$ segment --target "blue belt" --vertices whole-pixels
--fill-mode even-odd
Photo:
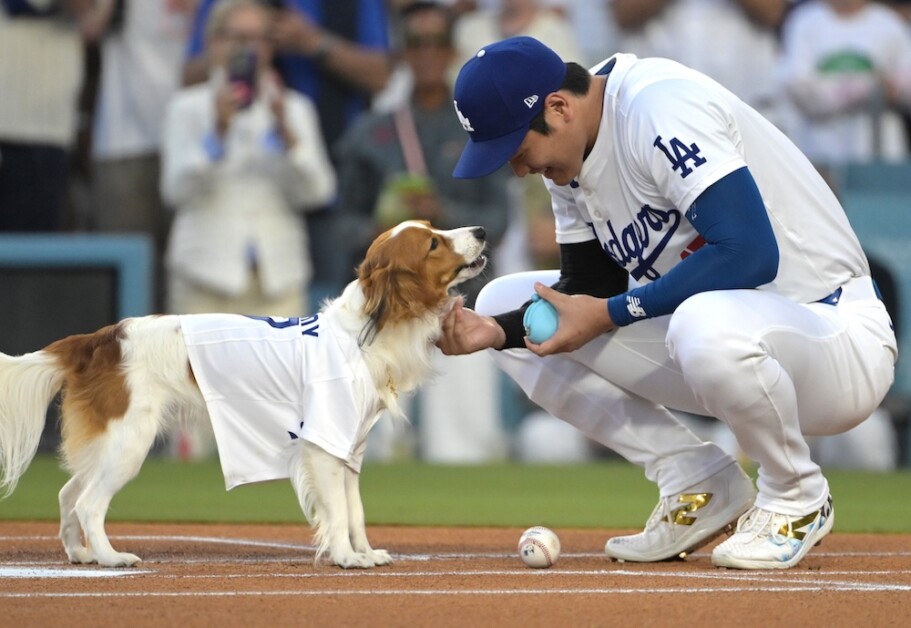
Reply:
[[[833,292],[827,296],[817,301],[817,303],[822,303],[830,305],[837,305],[838,302],[842,294],[843,289],[840,287]]]
[[[837,305],[839,301],[843,291],[841,286],[829,295],[817,301],[817,302],[831,305]],[[883,298],[876,282],[871,279],[874,291],[878,299],[882,301]]]

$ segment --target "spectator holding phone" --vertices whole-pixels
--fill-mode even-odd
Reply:
[[[300,211],[324,206],[335,195],[336,179],[322,138],[314,104],[300,93],[285,89],[272,68],[272,47],[268,39],[271,14],[262,4],[253,0],[220,0],[206,23],[206,56],[212,68],[208,82],[183,89],[170,101],[164,121],[162,195],[176,213],[166,252],[169,311],[180,313],[215,311],[262,315],[294,316],[310,312],[305,293],[311,274],[308,238]]]
[[[393,66],[388,53],[390,24],[387,13],[387,0],[267,0],[261,3],[270,7],[274,18],[268,35],[275,52],[275,66],[288,87],[311,98],[317,108],[324,143],[331,147],[361,112],[369,110],[372,97],[385,89]],[[308,211],[305,217],[309,230],[314,236],[311,250],[315,276],[310,291],[314,301],[336,295],[350,278],[350,268],[342,264],[337,252],[339,241],[336,232],[336,215],[334,199],[320,211]],[[207,61],[205,57],[204,28],[210,14],[223,0],[199,0],[187,50],[188,57],[184,70],[184,82],[190,84],[204,80],[207,74]]]

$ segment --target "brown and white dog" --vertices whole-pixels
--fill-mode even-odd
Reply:
[[[358,269],[358,276],[339,297],[326,302],[318,315],[305,319],[254,319],[238,315],[156,315],[127,319],[91,334],[69,336],[33,353],[13,357],[0,353],[0,489],[10,494],[35,455],[49,404],[61,389],[62,463],[72,476],[59,493],[61,520],[60,537],[70,562],[132,567],[141,558],[114,550],[103,526],[111,498],[138,473],[156,438],[179,420],[211,420],[228,485],[232,485],[226,466],[231,445],[222,415],[237,419],[231,430],[265,429],[259,407],[246,405],[281,396],[277,418],[293,421],[273,459],[261,463],[278,468],[277,474],[234,477],[233,484],[290,477],[304,513],[315,530],[318,560],[325,551],[338,566],[364,568],[391,563],[389,552],[370,548],[359,487],[359,471],[367,434],[382,409],[402,418],[398,395],[415,390],[431,373],[430,360],[441,329],[441,317],[453,304],[450,289],[480,273],[486,265],[484,228],[471,226],[442,232],[421,221],[408,221],[378,236]],[[332,338],[332,347],[347,347],[334,372],[349,380],[346,387],[307,392],[325,379],[326,365],[306,364],[314,346],[321,361],[328,348],[321,348],[315,337]],[[230,326],[264,335],[254,347],[240,342],[209,342],[209,330],[218,335]],[[222,366],[220,353],[204,367],[194,363],[197,349],[205,345],[229,348],[235,364]],[[319,412],[319,399],[362,416],[336,416]],[[311,417],[316,425],[329,423],[329,437],[307,434]],[[339,449],[337,431],[351,433],[351,449]],[[270,364],[268,358],[275,349],[290,357]],[[350,389],[356,400],[325,393]],[[256,368],[266,374],[266,384],[257,387]],[[284,335],[277,343],[269,335],[276,326]],[[320,373],[307,382],[311,366]],[[245,449],[234,457],[244,463]],[[194,336],[188,328],[207,332]]]

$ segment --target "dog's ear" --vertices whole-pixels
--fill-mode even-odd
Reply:
[[[360,281],[365,300],[364,311],[374,325],[374,333],[381,331],[388,324],[416,318],[424,314],[431,306],[434,300],[427,295],[426,280],[413,270],[390,261],[386,266],[372,267],[364,263],[360,269]]]
[[[431,244],[431,234],[429,230],[418,229],[401,233],[395,238],[390,237],[389,232],[380,236],[373,242],[358,269],[358,280],[365,299],[364,312],[370,321],[362,332],[361,343],[368,342],[387,325],[418,318],[437,307],[446,296],[444,286],[436,286],[428,276],[426,256]]]

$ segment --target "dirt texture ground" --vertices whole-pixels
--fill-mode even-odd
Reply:
[[[324,563],[314,564],[310,530],[303,526],[112,524],[107,527],[116,549],[141,555],[145,561],[135,568],[114,570],[68,564],[51,523],[0,523],[0,625],[18,628],[34,626],[199,626],[223,628],[258,626],[523,626],[649,626],[665,624],[695,626],[911,626],[911,535],[831,535],[795,569],[779,572],[738,571],[713,568],[709,556],[711,545],[683,561],[652,564],[612,563],[601,553],[605,538],[623,531],[557,529],[564,549],[554,568],[538,570],[525,567],[515,549],[521,529],[370,527],[371,544],[390,550],[397,561],[390,566],[368,570],[343,570]]]

